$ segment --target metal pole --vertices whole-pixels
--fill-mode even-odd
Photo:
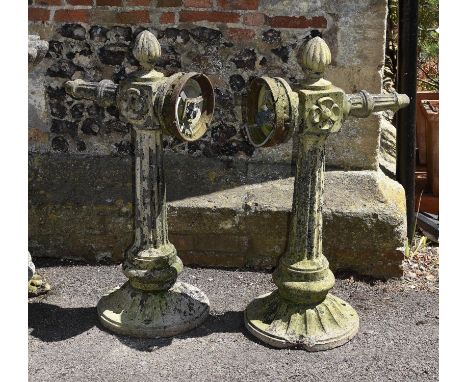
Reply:
[[[418,0],[399,0],[399,26],[398,49],[397,92],[409,95],[411,102],[409,106],[398,113],[397,120],[397,149],[396,176],[399,183],[403,185],[406,195],[407,217],[407,235],[410,243],[412,242],[415,225],[415,203],[416,137],[416,103],[417,57],[418,31]]]

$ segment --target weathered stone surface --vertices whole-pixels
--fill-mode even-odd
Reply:
[[[273,49],[272,48],[272,52],[280,58],[285,63],[287,63],[289,59],[289,56],[291,52],[291,48],[287,46],[281,46],[281,47]]]
[[[46,41],[40,40],[40,37],[36,35],[28,35],[28,71],[29,71],[40,63],[48,51],[49,45]],[[28,297],[35,296],[48,292],[50,289],[50,285],[44,281],[43,281],[41,276],[35,273],[35,267],[30,254],[28,251]],[[57,117],[60,118],[65,115],[66,109],[56,102],[51,109],[52,114]],[[41,90],[43,90],[44,86],[40,86]]]
[[[189,160],[184,155],[167,153],[166,158],[166,173],[169,208],[170,239],[179,250],[180,256],[186,264],[265,268],[274,267],[277,259],[285,249],[288,221],[292,200],[293,181],[290,167],[268,162],[261,166],[236,162],[229,164],[200,157]],[[79,157],[65,158],[61,155],[30,155],[30,198],[29,221],[30,251],[35,256],[70,257],[93,261],[102,259],[121,260],[124,251],[132,241],[132,190],[131,157]],[[348,270],[377,277],[401,276],[402,249],[406,230],[404,192],[402,187],[380,172],[368,171],[327,171],[325,175],[324,236],[324,251],[333,270]],[[196,244],[196,251],[188,248]]]
[[[219,42],[220,41],[222,37],[222,33],[218,30],[204,27],[198,27],[191,29],[189,33],[194,40],[198,42],[205,43],[210,43],[210,44]]]
[[[389,174],[394,176],[396,171],[396,128],[389,122],[384,118],[382,118],[380,137],[380,165],[385,172]]]
[[[70,110],[70,113],[73,119],[77,119],[78,120],[82,118],[83,116],[84,108],[84,104],[80,103],[76,103]]]
[[[35,266],[32,260],[30,253],[28,253],[28,281],[30,280],[35,272]]]
[[[264,25],[255,26],[255,36],[247,42],[235,41],[225,25],[212,23],[161,25],[154,23],[148,29],[157,34],[166,57],[155,65],[169,75],[179,70],[205,72],[216,88],[216,108],[214,122],[206,136],[198,142],[185,144],[175,139],[165,139],[165,150],[178,154],[168,159],[169,197],[174,200],[291,176],[290,165],[296,155],[294,141],[269,150],[256,149],[248,143],[242,125],[241,105],[246,83],[255,75],[281,76],[296,84],[302,79],[296,56],[297,47],[306,39],[321,35],[330,46],[334,59],[326,73],[327,78],[349,93],[364,88],[376,93],[381,90],[381,68],[383,63],[386,0],[324,1],[261,0],[258,12],[269,16]],[[41,170],[43,178],[38,187],[38,178],[32,177],[31,212],[43,217],[30,223],[35,235],[41,235],[42,222],[49,222],[44,210],[58,217],[52,230],[31,246],[54,255],[96,257],[98,253],[119,258],[121,250],[131,239],[124,239],[126,230],[117,222],[115,226],[120,236],[109,239],[118,209],[104,200],[116,200],[115,195],[126,194],[126,204],[132,201],[130,183],[123,186],[121,180],[129,177],[133,152],[130,129],[120,123],[114,110],[95,106],[89,101],[80,102],[81,106],[64,92],[63,83],[66,78],[81,78],[91,81],[111,79],[117,84],[136,67],[131,55],[132,39],[144,28],[139,25],[117,25],[114,13],[106,11],[106,17],[92,16],[90,24],[29,23],[29,31],[50,42],[51,50],[39,65],[38,72],[30,74],[29,109],[29,148],[31,153],[50,153],[53,164],[48,163],[49,170]],[[331,169],[350,170],[376,170],[382,162],[379,147],[381,124],[379,116],[364,120],[348,120],[341,131],[327,142],[327,164]],[[198,250],[189,254],[195,262],[204,260],[236,266],[244,264],[261,267],[274,265],[276,253],[254,257],[233,255],[228,260],[227,253]],[[326,19],[326,28],[278,28],[268,25],[270,17],[287,16]],[[91,237],[91,243],[85,243],[83,233],[70,231],[81,226],[80,219],[101,234]],[[60,134],[52,132],[52,118],[79,124],[77,129],[60,129]],[[94,205],[95,194],[103,196],[97,205],[103,215],[96,218],[97,210],[75,211]],[[81,130],[83,123],[91,117],[100,129]],[[44,164],[40,157],[34,157],[31,173]],[[69,220],[60,217],[62,206],[66,206]],[[60,243],[60,234],[74,242],[74,249],[65,239]],[[98,225],[103,222],[109,225],[104,231]],[[38,199],[42,202],[43,211],[38,208]],[[57,108],[59,102],[66,110]],[[368,212],[362,211],[363,220]],[[246,236],[238,233],[234,237]]]
[[[102,63],[109,65],[121,65],[127,54],[128,50],[128,46],[124,44],[120,43],[114,43],[105,46],[99,50],[99,57]]]
[[[48,42],[40,39],[40,36],[36,35],[28,35],[28,70],[35,66],[43,59],[47,52],[49,47]]]
[[[257,56],[254,49],[248,48],[245,49],[237,53],[232,59],[232,61],[238,69],[248,69],[253,70],[255,69]]]
[[[281,76],[295,83],[303,78],[296,57],[297,48],[304,40],[321,35],[330,46],[334,60],[326,73],[327,78],[349,93],[364,88],[376,93],[381,90],[381,70],[384,60],[384,44],[386,0],[357,0],[349,3],[336,0],[318,1],[260,1],[258,12],[267,14],[271,18],[278,16],[285,17],[324,18],[327,22],[325,28],[272,28],[267,20],[256,28],[255,36],[246,42],[232,40],[226,25],[210,23],[173,25],[149,27],[159,38],[163,54],[156,66],[169,74],[179,71],[198,71],[207,74],[217,90],[217,103],[215,121],[227,121],[236,127],[237,133],[221,148],[206,137],[203,144],[190,146],[174,141],[169,142],[167,147],[189,156],[205,156],[236,160],[247,156],[253,162],[268,160],[275,154],[274,162],[291,162],[291,145],[279,146],[274,154],[265,153],[248,145],[242,126],[241,100],[245,88],[242,79],[246,82],[255,75]],[[43,64],[50,74],[41,81],[55,88],[62,86],[63,78],[83,78],[94,81],[111,79],[118,84],[137,64],[131,54],[132,39],[144,28],[138,25],[115,25],[115,18],[110,17],[109,22],[71,23],[62,25],[31,23],[30,30],[53,42],[52,51]],[[380,123],[378,117],[367,120],[346,122],[341,132],[327,141],[327,161],[330,166],[343,169],[377,169],[379,165],[379,135]],[[115,153],[115,144],[121,141],[103,131],[87,138],[85,151],[79,151],[71,144],[69,152],[101,156]],[[39,91],[30,98],[30,116],[32,129],[40,125],[45,136],[49,133],[46,128],[51,109],[48,99]],[[33,140],[38,134],[31,134],[30,146],[32,151],[51,151],[50,139]],[[222,95],[228,93],[231,102],[222,102]],[[79,123],[88,116],[83,114]],[[130,141],[129,134],[122,138]],[[118,118],[109,114],[109,119]],[[66,95],[64,102],[70,101]]]
[[[275,291],[259,296],[248,305],[244,315],[246,328],[257,338],[271,346],[278,348],[292,348],[299,347],[308,351],[314,351],[327,350],[342,345],[350,340],[357,332],[359,325],[359,318],[357,313],[348,303],[329,293],[319,305],[301,305],[282,298],[276,289]],[[270,317],[274,317],[272,322]],[[276,313],[272,315],[272,311]]]
[[[60,134],[68,134],[71,136],[76,136],[77,134],[77,123],[59,119],[53,119],[50,131],[53,133]]]
[[[96,25],[94,25],[90,28],[89,33],[91,41],[92,40],[96,40],[101,42],[105,42],[107,40],[107,36],[108,28]]]
[[[78,65],[75,65],[72,61],[68,60],[61,60],[59,61],[58,61],[47,70],[47,75],[51,77],[70,78],[74,75],[76,71],[82,71],[82,67],[81,69]]]
[[[97,132],[98,134],[100,128],[99,123],[95,120],[91,118],[86,118],[81,125],[81,130],[84,134],[97,135]]]
[[[67,140],[67,139],[62,136],[58,136],[53,138],[51,143],[52,149],[52,150],[65,153],[68,152],[69,148],[69,144]]]
[[[246,84],[246,82],[242,76],[238,74],[237,74],[230,76],[230,77],[229,81],[231,89],[234,91],[240,91],[244,89]]]
[[[67,113],[67,109],[65,105],[61,102],[57,101],[55,102],[50,102],[50,112],[52,117],[59,118],[63,118],[65,117]]]
[[[187,283],[177,282],[166,293],[151,293],[133,289],[128,281],[121,287],[111,291],[100,299],[97,306],[98,315],[102,324],[109,329],[117,333],[139,337],[165,337],[174,336],[192,329],[201,324],[207,317],[209,313],[209,301],[205,294],[195,287]]]
[[[269,44],[273,44],[277,43],[281,41],[281,32],[278,30],[272,29],[266,30],[268,31],[263,32],[262,37],[263,41]]]
[[[82,25],[78,24],[64,24],[60,29],[59,33],[64,37],[65,37],[77,40],[85,40],[86,36],[86,30]]]
[[[379,277],[401,276],[400,264],[403,258],[402,248],[404,244],[405,230],[405,214],[404,193],[399,185],[379,172],[349,172],[333,171],[326,173],[325,184],[324,226],[323,239],[324,253],[334,270],[350,270],[363,274]],[[173,234],[188,234],[195,231],[197,235],[206,232],[236,235],[241,233],[249,235],[249,248],[244,255],[247,266],[252,265],[275,266],[275,261],[285,250],[288,218],[291,207],[293,179],[284,179],[255,185],[239,187],[205,196],[189,198],[173,202],[169,205],[169,219]],[[265,256],[265,262],[260,260]]]

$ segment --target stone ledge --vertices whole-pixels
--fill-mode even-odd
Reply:
[[[333,270],[349,270],[365,275],[385,278],[402,275],[401,266],[406,229],[404,191],[401,186],[380,172],[368,171],[347,172],[332,171],[326,173],[323,216],[324,220],[323,240],[324,250]],[[226,238],[236,240],[240,237],[249,238],[246,250],[238,250],[238,256],[245,259],[244,266],[258,268],[272,268],[276,263],[277,259],[286,248],[286,236],[289,214],[291,209],[293,188],[293,177],[252,185],[248,185],[206,195],[188,198],[169,203],[168,214],[172,239],[184,261],[188,264],[211,265],[210,260],[204,261],[203,252],[213,247],[213,240],[231,247]],[[178,246],[178,239],[182,234],[185,238],[197,235],[197,243],[207,243],[196,250],[187,251],[182,250],[183,246]],[[218,240],[214,234],[220,235]]]
[[[170,239],[176,246],[185,263],[208,266],[247,267],[266,269],[274,267],[278,258],[285,249],[288,220],[292,202],[293,177],[240,186],[170,202],[168,208]],[[370,171],[327,171],[326,175],[323,216],[324,220],[324,251],[333,270],[349,270],[360,274],[383,278],[400,276],[406,228],[404,191],[400,185],[380,172]],[[124,250],[132,242],[132,207],[130,202],[118,200],[109,204],[91,203],[87,205],[58,203],[40,204],[31,203],[29,213],[30,237],[30,249],[33,255],[83,259],[93,261],[109,258],[115,261],[121,260]]]

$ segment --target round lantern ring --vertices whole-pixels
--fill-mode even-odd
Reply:
[[[214,108],[214,90],[207,76],[197,73],[177,73],[167,79],[159,102],[156,103],[157,107],[157,112],[165,130],[172,135],[184,141],[196,141],[204,135],[213,116]]]
[[[244,117],[246,124],[246,130],[248,138],[252,145],[256,147],[266,147],[276,145],[288,141],[292,134],[297,124],[298,109],[298,97],[286,81],[279,77],[272,78],[264,76],[255,78],[252,81],[246,98],[245,113]]]

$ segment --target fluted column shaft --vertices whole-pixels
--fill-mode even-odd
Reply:
[[[325,151],[324,147],[326,136],[303,134],[300,139],[299,152],[296,168],[296,172],[292,211],[289,234],[288,249],[284,257],[284,262],[290,264],[296,263],[305,260],[315,260],[322,256],[322,212],[324,177],[324,167]]]
[[[168,243],[168,232],[166,214],[166,188],[163,167],[163,158],[162,135],[161,130],[147,130],[136,128],[135,133],[135,235],[134,243],[132,249],[133,254],[150,248],[159,247]]]

